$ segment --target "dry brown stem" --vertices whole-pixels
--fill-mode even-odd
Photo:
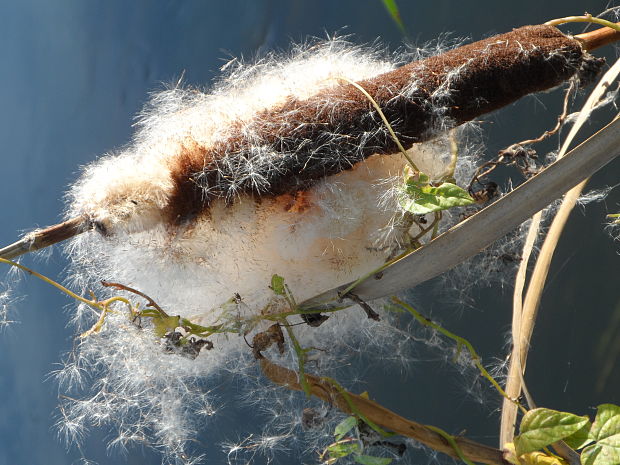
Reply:
[[[591,51],[620,40],[620,32],[608,27],[604,27],[574,36],[574,38],[580,41],[585,50]]]
[[[441,435],[422,424],[406,419],[373,401],[359,395],[347,393],[348,400],[369,420],[380,426],[399,434],[413,439],[433,449],[458,459],[458,455],[453,448]],[[353,413],[344,395],[331,382],[316,376],[305,374],[306,380],[311,394],[349,414]],[[508,463],[504,458],[502,451],[461,437],[454,437],[455,440],[465,457],[472,461],[492,465],[507,465]],[[263,373],[273,382],[292,390],[303,391],[297,372],[278,365],[262,357],[260,364]]]
[[[59,224],[36,230],[28,234],[16,242],[10,245],[0,249],[0,258],[2,258],[10,260],[29,252],[33,252],[47,247],[75,236],[92,228],[90,222],[85,217],[76,217]]]

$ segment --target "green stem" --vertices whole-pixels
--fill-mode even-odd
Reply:
[[[360,419],[383,437],[392,437],[395,433],[387,432],[375,423],[373,422],[362,413],[351,399],[347,390],[342,387],[335,379],[328,377],[321,377],[321,379],[325,381],[334,386],[339,393],[343,397],[352,413]]]
[[[471,344],[468,340],[449,331],[424,316],[418,312],[412,307],[396,297],[392,297],[392,301],[409,312],[414,318],[423,325],[433,329],[456,342],[458,351],[462,347],[466,348],[471,356],[472,360],[482,376],[487,379],[498,392],[505,398],[516,404],[524,414],[527,411],[519,402],[509,397],[497,382],[488,372],[481,363],[481,359]]]
[[[311,388],[309,384],[305,375],[305,366],[306,354],[308,350],[303,348],[296,337],[291,327],[286,318],[280,320],[281,324],[285,329],[293,345],[293,347],[298,359],[298,365],[299,381],[307,397],[311,397]]]
[[[437,427],[430,425],[423,425],[427,428],[435,432],[443,437],[450,445],[454,450],[460,459],[468,465],[475,465],[471,461],[466,458],[461,449],[458,445],[453,436],[449,434],[445,431]]]
[[[45,276],[25,266],[13,261],[4,258],[0,258],[0,262],[16,267],[30,274],[55,287],[62,292],[75,299],[97,309],[102,310],[101,304],[94,300],[89,300],[82,297],[76,294],[60,284]]]
[[[356,88],[369,100],[374,107],[378,113],[389,132],[394,141],[401,152],[412,168],[416,173],[420,173],[420,171],[410,157],[405,149],[402,145],[391,126],[383,112],[378,104],[370,94],[361,86],[357,83],[344,77],[339,76],[335,78],[345,81]]]

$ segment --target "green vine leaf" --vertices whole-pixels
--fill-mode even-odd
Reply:
[[[157,317],[153,317],[154,331],[157,337],[163,337],[169,331],[174,331],[180,324],[180,316],[159,316]]]
[[[517,456],[536,451],[553,443],[566,438],[577,432],[587,424],[589,420],[587,416],[578,416],[570,413],[557,411],[543,408],[539,408],[528,411],[524,416],[520,426],[520,433],[514,440],[515,447]]]
[[[568,463],[559,457],[543,453],[544,452],[533,452],[522,455],[519,459],[518,465],[568,465]]]
[[[387,465],[392,462],[392,458],[380,457],[371,456],[363,455],[355,455],[355,461],[363,465]]]
[[[437,186],[431,185],[428,176],[419,172],[417,176],[414,175],[407,178],[405,182],[405,193],[400,200],[400,205],[404,210],[417,215],[421,215],[448,209],[457,206],[465,206],[474,203],[474,199],[470,196],[466,190],[454,184],[447,182],[442,183]]]
[[[283,277],[276,274],[273,274],[271,280],[271,284],[270,286],[273,291],[276,295],[284,296],[285,294],[285,288],[284,279]]]
[[[335,428],[334,433],[336,441],[340,441],[343,437],[355,427],[357,426],[358,421],[355,416],[349,416],[340,422]]]
[[[509,463],[513,465],[569,465],[562,458],[542,452],[537,451],[524,454],[519,457],[516,456],[515,448],[513,443],[506,443],[503,448],[505,452],[504,459]]]
[[[590,436],[591,423],[589,421],[586,425],[571,435],[565,438],[564,441],[570,447],[575,450],[581,449],[594,441]]]
[[[358,453],[360,450],[360,446],[358,442],[346,441],[340,441],[342,442],[337,442],[329,446],[327,449],[330,459],[336,459],[340,458],[345,457],[351,454]]]
[[[581,455],[581,461],[583,465],[616,465],[620,464],[620,407],[612,404],[602,404],[598,408],[596,417],[590,431],[590,438],[597,442],[589,446],[584,449]]]

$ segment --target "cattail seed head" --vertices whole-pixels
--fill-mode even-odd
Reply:
[[[408,243],[411,230],[399,201],[407,161],[371,101],[352,82],[364,89],[376,102],[417,167],[433,181],[453,172],[463,186],[464,176],[474,170],[462,148],[456,168],[448,168],[454,157],[446,131],[534,92],[554,87],[576,75],[586,62],[589,73],[601,63],[592,62],[579,43],[549,26],[528,26],[397,68],[400,61],[335,40],[300,47],[287,57],[269,57],[254,65],[230,64],[225,77],[208,92],[177,87],[155,94],[139,119],[132,144],[87,166],[68,194],[68,219],[58,238],[77,236],[68,245],[75,283],[84,290],[96,288],[100,280],[116,281],[151,296],[170,315],[178,315],[203,326],[237,322],[239,335],[255,331],[255,318],[270,310],[285,311],[288,303],[268,288],[273,274],[283,276],[292,296],[299,302],[373,271]],[[222,367],[241,374],[256,362],[240,337],[216,334],[179,358],[178,343],[185,329],[180,327],[163,334],[163,344],[149,332],[128,323],[126,314],[110,313],[100,331],[82,340],[60,377],[70,380],[84,368],[95,374],[93,383],[62,406],[62,427],[68,437],[80,437],[86,424],[114,423],[119,435],[112,443],[120,448],[133,441],[162,448],[173,458],[186,457],[186,447],[197,428],[198,415],[213,411],[209,395],[200,385]],[[398,328],[371,321],[361,315],[337,313],[321,324],[295,326],[295,333],[303,347],[330,348],[321,354],[321,371],[327,373],[336,363],[341,347],[361,337],[377,351],[390,352],[388,339],[396,334],[402,345],[412,340]],[[82,305],[77,312],[90,326],[95,315]],[[293,357],[284,357],[281,364],[296,367]],[[93,226],[94,232],[76,235]]]
[[[526,94],[558,85],[578,72],[587,57],[580,44],[550,26],[528,26],[398,68],[390,62],[337,41],[318,44],[281,61],[266,60],[253,67],[238,66],[209,94],[177,87],[157,95],[142,116],[134,144],[87,167],[71,192],[70,215],[86,215],[110,237],[104,241],[88,238],[73,259],[102,257],[94,267],[95,275],[120,281],[157,296],[162,282],[195,282],[195,304],[187,305],[187,295],[171,302],[192,317],[209,320],[209,312],[237,292],[257,310],[265,306],[265,290],[271,274],[283,275],[294,293],[303,299],[321,291],[326,286],[348,282],[383,263],[400,241],[377,248],[378,232],[401,214],[398,201],[385,202],[384,192],[400,179],[405,161],[370,101],[358,89],[342,80],[357,81],[378,103],[399,138],[415,158],[427,149],[413,143],[428,140],[442,131],[509,103]],[[434,153],[434,166],[421,167],[433,180],[444,174],[449,153]]]

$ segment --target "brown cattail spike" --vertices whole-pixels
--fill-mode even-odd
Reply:
[[[375,153],[388,154],[398,152],[398,148],[369,101],[355,86],[346,83],[331,87],[307,99],[291,98],[282,105],[259,112],[251,126],[251,141],[247,135],[247,125],[231,128],[231,136],[210,147],[190,147],[178,159],[183,162],[172,168],[174,187],[168,203],[168,218],[172,223],[184,222],[209,209],[211,202],[219,197],[233,202],[235,195],[249,194],[256,197],[292,194],[305,189],[324,177],[340,172]],[[438,131],[451,128],[509,104],[528,94],[552,88],[576,75],[586,62],[599,69],[602,64],[586,53],[579,41],[565,35],[553,26],[540,25],[523,27],[422,60],[358,83],[376,100],[405,147],[433,138]],[[251,160],[257,145],[266,149],[278,162],[277,168],[262,173],[266,187],[259,192],[253,182],[236,177],[234,170]]]

